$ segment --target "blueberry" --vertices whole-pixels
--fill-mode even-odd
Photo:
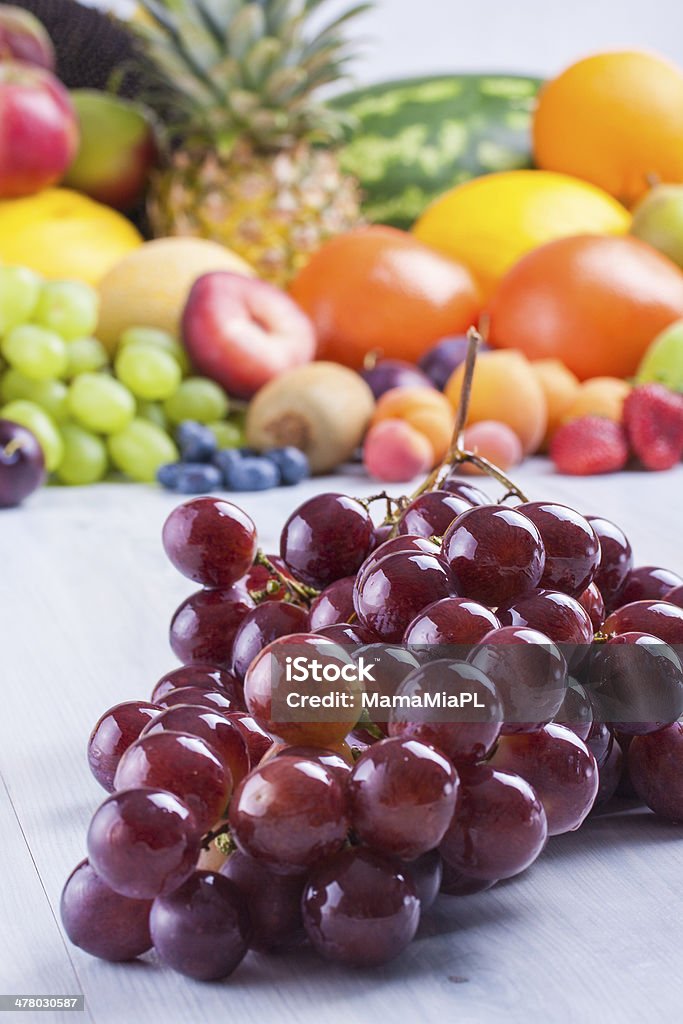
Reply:
[[[157,473],[157,481],[167,489],[182,494],[196,494],[205,493],[223,488],[223,477],[219,469],[212,465],[204,463],[195,463],[179,462],[161,466]]]
[[[223,449],[214,454],[211,461],[221,472],[225,476],[232,468],[242,460],[243,454],[240,449]]]
[[[279,485],[280,481],[280,473],[276,465],[269,459],[257,456],[244,456],[227,467],[223,472],[224,485],[228,490],[239,491],[254,491],[270,489]]]
[[[264,456],[275,464],[280,471],[281,483],[285,485],[293,485],[309,477],[311,473],[309,460],[305,453],[292,446],[274,448],[265,452]]]
[[[181,454],[182,461],[189,463],[203,463],[210,462],[217,449],[217,441],[212,431],[204,425],[194,421],[188,420],[183,422],[177,427],[176,438]]]

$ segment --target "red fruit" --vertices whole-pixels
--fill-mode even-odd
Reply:
[[[428,439],[409,424],[399,419],[387,419],[374,424],[366,435],[363,451],[363,459],[366,470],[371,477],[383,482],[405,482],[429,471],[434,462],[434,450]]]
[[[75,155],[78,143],[78,129],[76,116],[67,91],[51,72],[36,66],[11,61],[0,65],[0,199],[29,195],[53,184],[61,178]]]
[[[12,61],[19,61],[39,66],[51,71],[55,69],[55,57],[54,48],[49,36],[42,23],[28,11],[16,6],[1,4],[0,9],[0,58],[1,62]]]
[[[220,271],[207,274],[199,278],[191,289],[182,318],[182,332],[186,348],[194,365],[198,370],[219,383],[231,394],[243,398],[250,398],[262,386],[285,371],[309,362],[315,354],[316,340],[312,324],[308,318],[286,294],[268,283],[234,273]]]
[[[617,471],[624,468],[628,460],[629,452],[625,432],[621,425],[605,418],[593,416],[583,416],[560,427],[553,436],[550,446],[550,455],[558,471],[570,475],[590,475]]]
[[[635,454],[645,467],[652,470],[666,470],[677,464],[683,455],[683,395],[672,392],[661,384],[652,383],[636,387],[626,398],[623,411],[623,421],[628,439]]]

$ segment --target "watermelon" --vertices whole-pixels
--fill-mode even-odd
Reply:
[[[532,167],[530,121],[541,79],[514,75],[462,74],[406,79],[380,83],[335,97],[330,104],[348,113],[354,126],[340,154],[342,169],[358,178],[364,195],[364,215],[370,220],[408,229],[432,199],[457,184],[486,173]]]

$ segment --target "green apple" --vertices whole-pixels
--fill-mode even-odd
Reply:
[[[80,146],[63,183],[123,212],[131,210],[144,193],[150,170],[156,161],[157,151],[153,127],[143,107],[137,104],[107,93],[87,89],[71,90],[70,95],[78,118],[80,130]]]
[[[635,379],[637,383],[657,382],[662,384],[674,391],[683,392],[683,319],[673,323],[662,331],[653,341],[647,350],[638,369]]]
[[[650,244],[683,268],[683,185],[663,184],[654,187],[640,202],[634,210],[631,234]]]

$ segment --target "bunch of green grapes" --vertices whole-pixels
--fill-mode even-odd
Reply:
[[[219,385],[206,378],[191,376],[186,353],[178,341],[165,331],[142,326],[129,328],[121,337],[112,365],[109,354],[95,335],[98,313],[98,292],[83,283],[72,281],[45,281],[28,268],[0,266],[0,417],[21,424],[33,432],[43,448],[47,469],[63,484],[81,485],[101,481],[112,468],[139,482],[154,481],[159,466],[179,459],[173,434],[180,421],[193,420],[211,426],[220,447],[235,447],[243,443],[241,427],[229,414],[228,397]]]

